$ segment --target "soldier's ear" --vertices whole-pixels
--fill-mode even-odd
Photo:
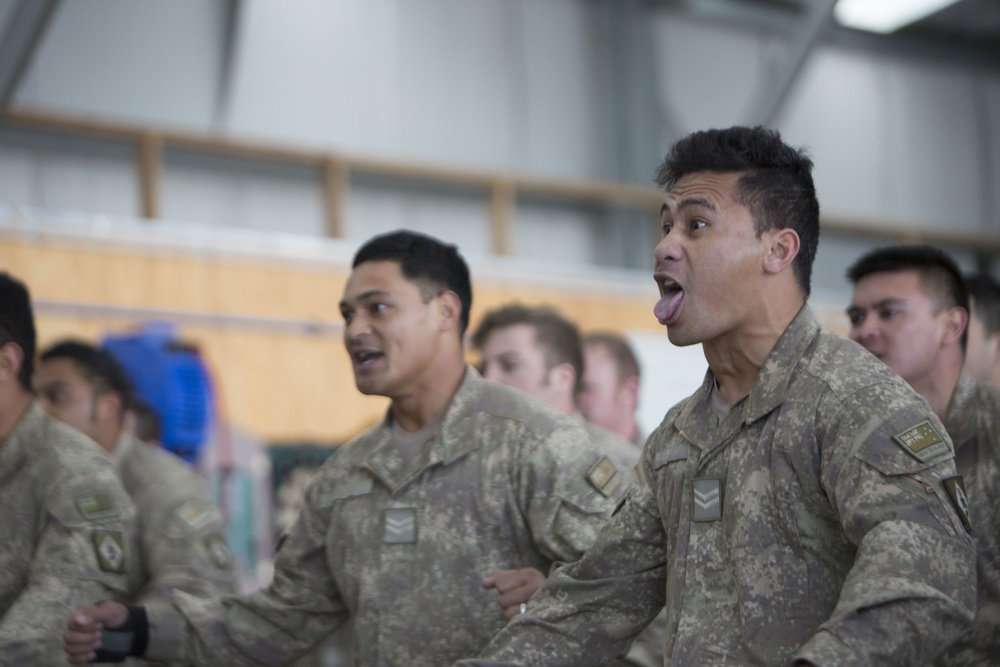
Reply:
[[[436,297],[439,307],[439,312],[441,315],[441,331],[447,331],[459,328],[461,318],[462,308],[461,300],[455,292],[450,290],[446,290]]]
[[[19,345],[13,342],[9,342],[0,346],[0,379],[5,380],[12,378],[16,380],[22,366],[24,358],[23,352]]]
[[[765,231],[765,239],[768,243],[766,256],[764,260],[764,270],[768,273],[778,273],[790,265],[798,254],[800,247],[800,240],[798,235],[791,227]]]
[[[96,403],[96,410],[100,419],[104,421],[112,421],[119,424],[124,424],[123,403],[121,395],[116,391],[109,390],[98,393],[95,399]]]
[[[549,381],[558,387],[561,392],[567,392],[572,395],[576,380],[576,373],[574,368],[571,364],[567,362],[552,367],[549,371]]]
[[[943,313],[944,321],[944,342],[950,344],[960,339],[968,324],[968,310],[958,306],[946,309]]]

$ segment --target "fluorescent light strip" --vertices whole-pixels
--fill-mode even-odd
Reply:
[[[834,9],[835,18],[842,26],[878,33],[889,33],[932,14],[956,2],[958,0],[839,0]]]

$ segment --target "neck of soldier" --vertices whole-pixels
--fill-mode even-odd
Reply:
[[[391,409],[393,420],[405,431],[414,432],[445,413],[464,379],[466,370],[464,359],[460,352],[433,366],[423,379],[416,382],[407,390],[391,397]]]
[[[15,383],[0,387],[0,448],[4,444],[16,425],[34,400],[32,394],[24,390],[15,380]]]
[[[910,386],[930,404],[932,410],[942,421],[946,421],[948,410],[963,366],[963,356],[958,341],[941,350],[928,370],[916,376],[905,378]]]
[[[730,405],[735,405],[748,395],[762,367],[779,339],[794,319],[805,303],[801,293],[787,293],[783,297],[775,290],[752,311],[752,318],[713,340],[703,342],[703,350],[710,369],[715,379],[718,390]]]
[[[624,438],[631,442],[637,442],[641,445],[642,444],[639,440],[640,436],[640,432],[638,422],[633,418],[630,422],[629,428],[622,434]]]

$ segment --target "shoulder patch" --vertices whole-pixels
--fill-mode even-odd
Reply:
[[[175,515],[192,530],[199,530],[212,522],[214,515],[212,508],[207,502],[199,499],[191,499],[176,510]]]
[[[611,497],[619,487],[622,481],[622,476],[618,471],[616,467],[607,456],[602,456],[590,469],[586,478],[589,483],[599,492],[606,497]]]
[[[927,461],[937,456],[951,452],[951,448],[947,441],[938,431],[928,418],[893,436],[894,441],[909,454],[922,463]]]
[[[98,564],[103,571],[116,574],[124,574],[126,569],[126,556],[124,546],[124,541],[122,533],[117,531],[94,531],[91,536]]]
[[[77,497],[76,501],[76,505],[82,516],[89,521],[98,521],[118,517],[120,512],[113,494],[109,492],[99,492],[93,494]]]
[[[964,480],[961,475],[957,475],[942,480],[942,481],[963,524],[967,531],[971,534],[973,530],[970,517],[970,507],[964,484]]]

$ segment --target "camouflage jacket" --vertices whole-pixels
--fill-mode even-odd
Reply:
[[[127,591],[127,569],[133,565],[134,511],[109,459],[97,444],[82,434],[46,415],[36,403],[32,403],[0,448],[0,638],[0,665],[14,667],[67,664],[62,648],[62,634],[72,609],[108,598],[123,599]]]
[[[950,440],[926,403],[889,369],[855,343],[821,329],[810,309],[805,306],[776,344],[747,396],[720,421],[707,402],[715,380],[709,372],[702,389],[670,410],[649,441],[625,500],[584,558],[554,573],[533,599],[528,613],[511,623],[479,658],[461,664],[483,666],[509,665],[582,666],[599,664],[615,653],[665,604],[667,613],[666,661],[673,666],[787,665],[800,658],[816,665],[927,665],[970,624],[975,595],[974,546],[942,480],[955,476]]]
[[[981,667],[1000,663],[1000,388],[976,380],[964,372],[960,377],[950,404],[945,425],[955,445],[955,461],[958,472],[963,476],[970,506],[973,535],[977,544],[977,613],[971,630],[962,636],[939,661],[940,665],[951,667]]]
[[[547,573],[555,563],[576,560],[591,543],[624,489],[615,466],[594,448],[580,424],[516,390],[486,380],[470,368],[442,420],[441,428],[407,464],[393,445],[389,425],[383,423],[349,442],[313,475],[300,516],[277,552],[273,581],[268,588],[246,596],[207,600],[175,593],[173,608],[149,605],[151,633],[148,657],[204,665],[282,664],[305,651],[350,616],[354,622],[354,663],[365,667],[442,667],[461,657],[476,654],[507,623],[495,591],[482,588],[481,581],[491,570],[533,567]]]

